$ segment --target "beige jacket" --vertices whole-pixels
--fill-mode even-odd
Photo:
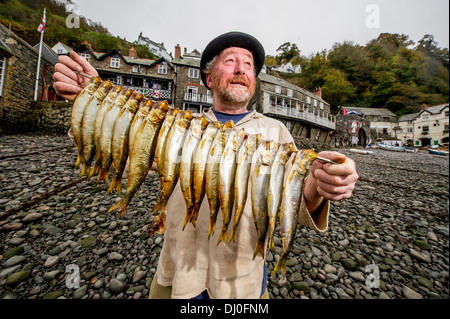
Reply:
[[[253,261],[253,254],[257,239],[256,229],[253,220],[251,208],[251,200],[247,200],[241,220],[236,235],[236,243],[216,245],[220,234],[223,222],[221,211],[218,212],[215,234],[208,241],[209,215],[208,199],[204,198],[195,227],[190,223],[182,230],[186,212],[186,208],[180,187],[178,182],[167,204],[166,224],[167,229],[164,235],[164,243],[160,255],[156,274],[158,283],[163,286],[172,286],[172,298],[191,298],[197,296],[206,288],[211,298],[233,298],[260,298],[264,261],[259,254]],[[266,139],[272,139],[282,143],[294,141],[286,127],[281,122],[253,111],[236,124],[236,128],[244,128],[246,132],[253,134],[262,133]],[[326,231],[328,224],[329,205],[328,201],[321,207],[321,211],[316,213],[313,221],[305,205],[305,200],[302,198],[299,216],[299,223],[320,232]],[[217,120],[211,109],[203,113],[211,121]],[[233,221],[233,216],[229,226],[229,234],[232,228]],[[287,164],[286,171],[290,168]]]

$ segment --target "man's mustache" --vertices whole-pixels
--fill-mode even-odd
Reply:
[[[227,80],[227,84],[238,84],[245,85],[247,88],[248,86],[249,88],[250,84],[246,77],[241,75],[238,75],[232,78]]]

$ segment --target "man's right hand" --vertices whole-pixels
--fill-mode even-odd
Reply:
[[[68,56],[64,55],[59,56],[59,62],[55,66],[55,71],[53,75],[53,86],[57,94],[66,99],[73,102],[82,89],[89,83],[89,78],[80,75],[74,72],[73,70],[81,72],[94,77],[98,76],[98,73],[87,60],[82,57],[72,50]]]

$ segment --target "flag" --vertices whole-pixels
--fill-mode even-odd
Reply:
[[[46,15],[44,10],[43,20],[42,18],[42,20],[37,30],[37,31],[42,33],[44,31],[46,22]]]

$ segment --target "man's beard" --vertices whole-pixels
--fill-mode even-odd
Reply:
[[[227,104],[230,108],[235,109],[239,109],[248,104],[253,95],[255,91],[255,85],[251,86],[249,82],[245,77],[246,76],[238,75],[230,79],[229,78],[224,86],[218,79],[213,79],[212,85],[212,89],[215,97],[220,99],[222,102]],[[241,87],[231,87],[230,84],[232,83],[238,83],[245,84]]]

